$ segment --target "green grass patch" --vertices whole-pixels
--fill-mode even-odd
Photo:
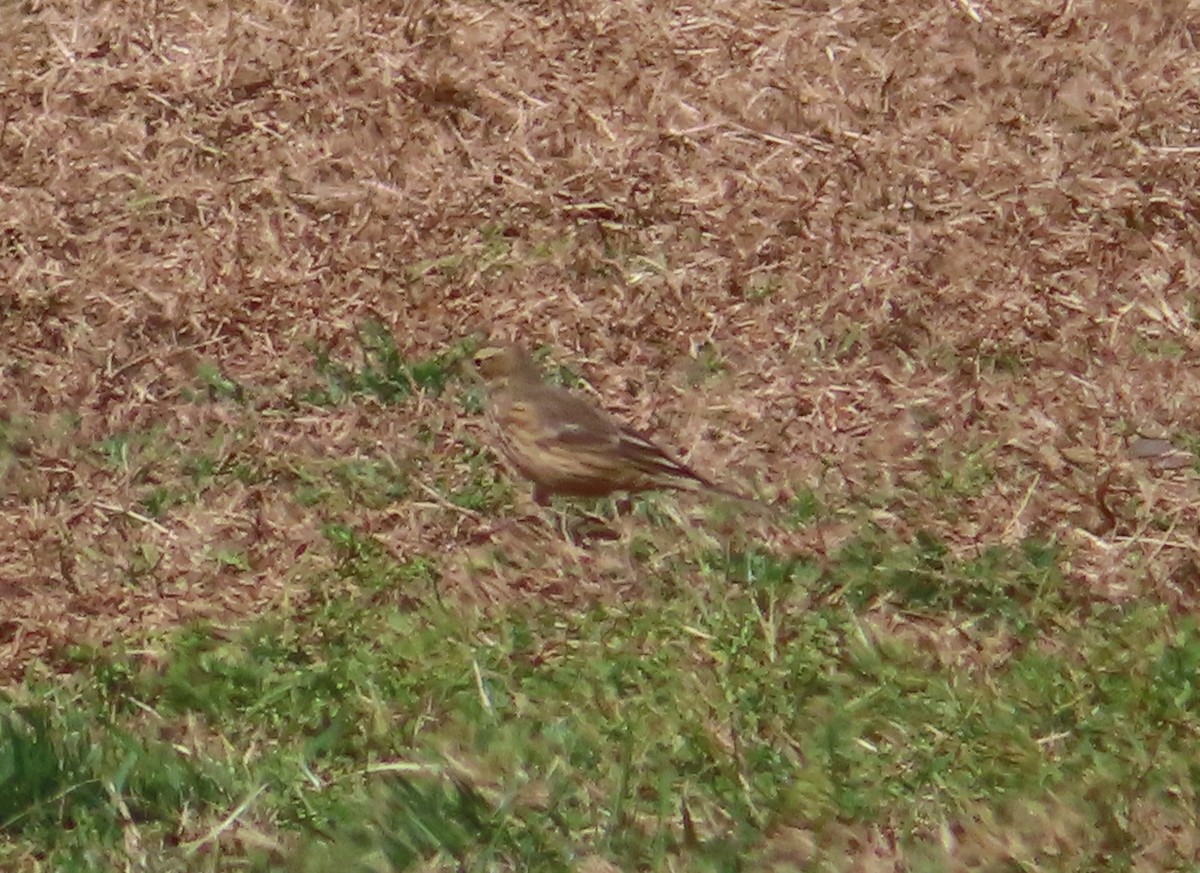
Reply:
[[[203,391],[192,392],[190,398],[185,392],[185,398],[190,399],[196,402],[203,400],[214,402],[225,400],[241,403],[245,401],[246,395],[244,386],[226,375],[214,361],[202,361],[197,368],[197,379]]]
[[[31,679],[0,719],[0,762],[7,790],[0,811],[9,852],[38,855],[53,869],[102,870],[123,864],[131,828],[164,869],[187,869],[203,856],[205,869],[394,870],[422,868],[563,870],[585,855],[605,857],[622,869],[749,870],[787,828],[832,835],[884,827],[935,869],[953,858],[931,835],[988,809],[999,811],[1053,801],[1094,823],[1064,855],[1051,826],[1022,836],[1043,871],[1110,863],[1141,837],[1137,808],[1186,811],[1200,724],[1200,628],[1153,606],[1100,607],[1069,596],[1053,547],[1037,542],[957,561],[929,535],[904,544],[867,536],[827,562],[754,550],[705,554],[695,564],[664,567],[671,595],[571,610],[520,600],[484,613],[443,603],[436,563],[425,558],[401,562],[349,527],[329,527],[340,563],[303,608],[265,618],[241,632],[196,625],[137,655],[81,653],[74,681]],[[808,869],[845,869],[851,859],[818,841]]]
[[[468,451],[464,459],[468,476],[446,495],[450,502],[461,507],[477,511],[491,510],[512,504],[514,495],[513,484],[510,479],[498,474],[500,469],[495,456],[491,450],[473,445],[467,447]]]
[[[438,396],[456,375],[462,358],[469,356],[470,344],[464,342],[435,357],[413,361],[407,360],[392,335],[382,323],[372,320],[363,323],[358,333],[359,363],[348,363],[336,360],[328,350],[314,349],[316,370],[324,384],[306,392],[302,400],[320,406],[335,406],[355,395],[373,396],[384,403],[398,403],[406,401],[418,391]]]

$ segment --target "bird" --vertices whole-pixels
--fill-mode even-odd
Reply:
[[[512,343],[499,343],[481,347],[474,355],[475,368],[488,390],[488,411],[503,454],[519,474],[532,482],[534,502],[545,506],[553,496],[576,497],[605,497],[617,492],[632,493],[656,489],[701,490],[752,503],[759,502],[720,486],[670,455],[652,440],[576,394],[544,382],[535,361],[522,346]]]

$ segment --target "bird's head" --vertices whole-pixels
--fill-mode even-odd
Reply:
[[[490,343],[478,349],[472,359],[477,373],[490,385],[507,382],[511,380],[540,382],[540,374],[532,358],[525,349],[515,344],[507,343]]]

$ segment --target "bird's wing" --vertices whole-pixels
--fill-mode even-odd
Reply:
[[[644,435],[628,427],[621,429],[618,448],[622,456],[633,466],[650,476],[695,483],[707,487],[712,487],[712,483],[707,479],[677,459]]]
[[[647,436],[620,422],[581,399],[558,389],[551,389],[555,395],[555,404],[546,404],[547,409],[556,408],[559,416],[547,430],[547,439],[560,446],[583,452],[602,452],[616,461],[622,461],[624,467],[655,479],[688,481],[712,487],[707,479],[676,459]]]
[[[615,451],[620,443],[621,429],[614,420],[585,401],[561,389],[545,386],[533,406],[537,409],[539,415],[540,433],[539,442],[547,445],[556,444],[583,451],[590,450]]]

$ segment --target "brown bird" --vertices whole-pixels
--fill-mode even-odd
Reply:
[[[489,411],[503,451],[511,465],[534,485],[533,498],[540,504],[546,504],[553,495],[584,497],[605,496],[619,491],[634,492],[655,489],[709,490],[742,501],[758,502],[717,485],[669,455],[654,442],[567,390],[544,383],[534,361],[524,349],[515,345],[486,346],[475,355],[476,368],[489,388]]]

